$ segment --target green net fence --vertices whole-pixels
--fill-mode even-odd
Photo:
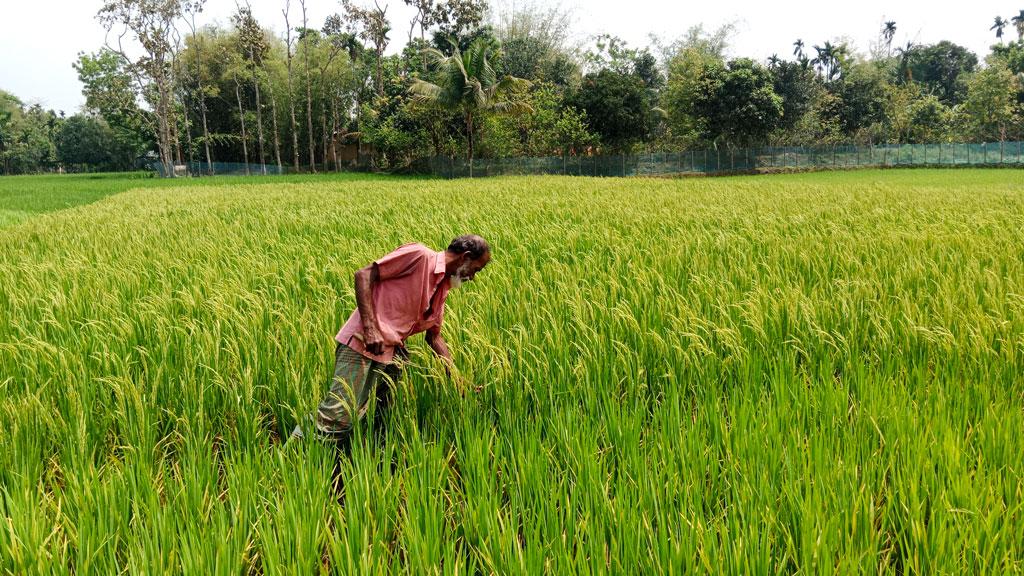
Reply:
[[[303,173],[309,173],[314,171],[308,166],[301,166],[297,171],[292,164],[278,167],[276,163],[248,163],[215,162],[211,163],[201,162],[187,162],[174,167],[175,176],[191,176],[195,177],[221,175],[248,176],[273,175]],[[355,163],[350,161],[343,166],[345,171],[366,171],[374,169],[369,162]],[[156,172],[159,177],[167,176],[164,165],[159,162],[148,162],[147,168]],[[316,170],[324,172],[332,172],[336,171],[333,166],[318,165]]]
[[[1021,142],[972,144],[916,144],[860,146],[800,147],[776,147],[706,150],[609,156],[570,156],[535,158],[485,158],[469,161],[457,158],[435,157],[428,160],[428,172],[446,178],[481,177],[509,175],[553,174],[595,176],[653,176],[679,174],[708,174],[791,168],[796,169],[901,166],[962,166],[1021,165],[1024,161],[1024,147]]]

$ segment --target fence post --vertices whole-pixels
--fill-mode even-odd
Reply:
[[[1000,142],[1000,163],[1001,165],[1004,161],[1004,143],[1002,139]]]
[[[942,144],[940,141],[938,144],[938,164],[941,165],[942,163]]]

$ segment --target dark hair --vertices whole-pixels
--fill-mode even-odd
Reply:
[[[469,253],[471,259],[475,260],[480,258],[485,254],[490,252],[489,243],[478,235],[472,234],[459,236],[452,240],[446,251],[456,254]]]

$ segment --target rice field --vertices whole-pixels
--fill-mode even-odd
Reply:
[[[1008,170],[899,170],[685,180],[521,177],[452,181],[362,177],[208,180],[152,184],[112,179],[82,197],[80,179],[0,179],[0,210],[12,213],[0,230],[0,574],[624,574],[1012,574],[1024,571],[1024,173]],[[449,298],[444,331],[463,376],[483,391],[461,397],[418,337],[411,341],[412,359],[380,435],[359,433],[350,456],[341,458],[342,494],[332,487],[333,452],[317,442],[282,445],[282,437],[319,401],[334,361],[332,337],[354,307],[352,272],[407,240],[441,248],[462,232],[480,232],[494,246],[492,265]]]

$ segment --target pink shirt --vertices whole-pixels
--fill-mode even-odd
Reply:
[[[361,315],[357,307],[336,336],[336,341],[350,347],[368,358],[385,363],[391,363],[397,346],[404,347],[406,339],[410,336],[442,325],[445,300],[450,289],[450,283],[445,280],[445,251],[436,252],[419,243],[409,243],[375,261],[379,280],[372,289],[374,307],[385,346],[381,355],[374,355],[367,351],[362,339],[363,327]]]

